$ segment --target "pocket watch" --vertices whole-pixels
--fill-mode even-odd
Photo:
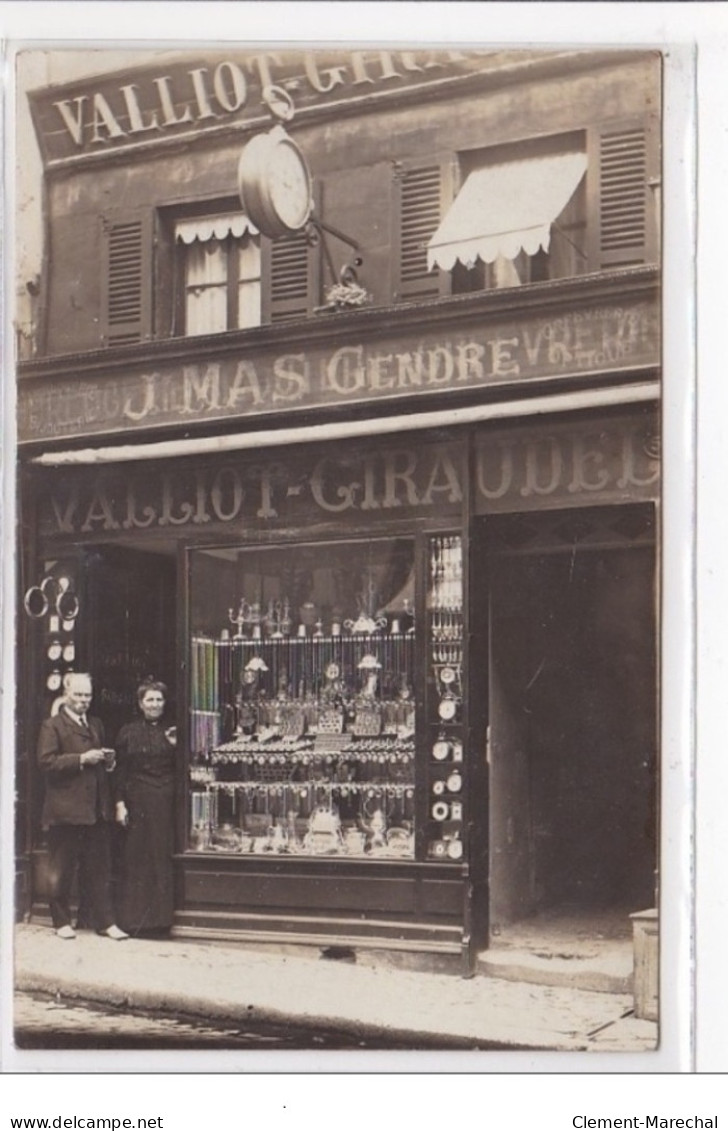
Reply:
[[[447,855],[452,859],[461,859],[463,855],[463,842],[457,838],[452,838],[447,845]]]
[[[446,738],[441,734],[433,745],[433,758],[438,761],[442,761],[447,759],[450,749],[450,744]]]
[[[449,806],[444,801],[437,801],[432,807],[432,817],[438,821],[443,821],[447,819],[449,812]]]
[[[445,692],[438,705],[438,713],[440,718],[444,721],[451,721],[455,716],[457,712],[457,701],[452,692]]]
[[[447,788],[449,792],[455,793],[461,791],[463,780],[461,775],[457,770],[451,773],[447,779]]]
[[[287,234],[293,234],[304,228],[310,218],[313,200],[311,178],[307,163],[300,149],[281,125],[276,125],[267,133],[258,135],[248,142],[241,155],[238,167],[238,188],[243,209],[248,217],[261,233],[274,239]]]

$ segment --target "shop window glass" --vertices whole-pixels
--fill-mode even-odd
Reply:
[[[402,539],[278,549],[215,549],[194,551],[191,556],[190,750],[190,850],[200,852],[387,858],[414,858],[415,652],[414,542]]]

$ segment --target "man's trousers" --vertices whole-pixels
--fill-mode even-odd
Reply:
[[[91,921],[90,925],[101,932],[115,922],[111,899],[110,824],[106,821],[98,821],[93,825],[55,825],[48,828],[49,874],[49,901],[54,929],[71,924],[70,902],[74,876],[79,875],[79,897]]]

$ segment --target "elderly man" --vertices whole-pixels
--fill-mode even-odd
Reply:
[[[80,895],[98,933],[117,941],[129,937],[114,923],[110,887],[110,830],[113,817],[108,769],[113,768],[113,751],[104,752],[104,730],[100,719],[87,715],[93,693],[91,677],[85,673],[68,673],[64,678],[64,699],[57,714],[43,721],[39,735],[37,757],[47,783],[41,823],[48,833],[50,888],[50,907],[54,928],[58,937],[67,940],[75,938],[69,906],[74,875],[79,872]]]

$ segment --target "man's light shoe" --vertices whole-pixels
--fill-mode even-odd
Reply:
[[[56,930],[57,937],[66,940],[76,939],[76,933],[70,925],[64,925]]]
[[[113,924],[102,933],[109,938],[118,941],[124,940],[129,938],[129,935],[119,928],[117,925]]]

